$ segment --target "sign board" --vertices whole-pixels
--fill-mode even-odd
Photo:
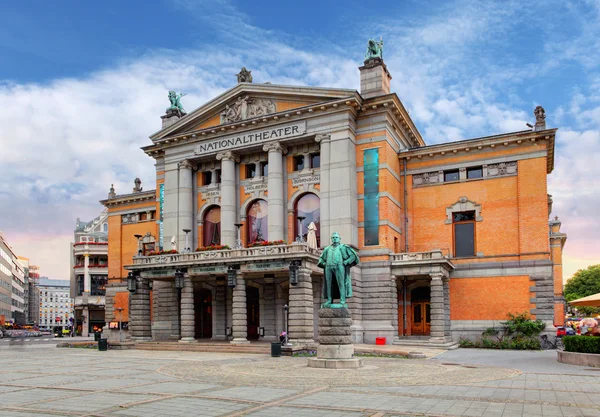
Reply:
[[[213,191],[209,191],[203,192],[201,193],[202,199],[207,200],[211,198],[220,197],[220,190],[211,190]]]
[[[175,269],[159,269],[161,270],[156,270],[142,271],[140,275],[143,278],[167,278],[174,277],[175,273]]]
[[[287,270],[289,266],[287,262],[258,262],[254,263],[250,263],[242,267],[243,270],[250,271],[254,271],[277,270]]]
[[[221,152],[227,150],[231,150],[273,141],[299,136],[306,133],[306,121],[300,121],[298,122],[250,131],[246,133],[234,135],[230,135],[204,141],[195,146],[194,153],[197,155],[207,155],[216,152]]]
[[[252,184],[244,186],[244,190],[245,194],[250,194],[251,192],[258,191],[266,190],[268,189],[268,185],[265,181],[265,183]]]
[[[225,266],[222,266],[217,265],[213,266],[207,266],[188,268],[188,274],[190,275],[213,274],[225,274],[227,270]]]
[[[310,176],[305,176],[292,179],[292,187],[297,187],[304,184],[319,184],[320,182],[320,175],[312,175]]]

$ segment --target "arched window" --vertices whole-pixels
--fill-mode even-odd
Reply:
[[[309,226],[312,221],[316,225],[316,230],[317,244],[320,245],[320,200],[318,196],[312,193],[306,193],[296,200],[294,216],[295,224],[295,236],[302,235],[306,241]]]
[[[268,240],[268,205],[266,201],[260,199],[251,203],[247,211],[247,228],[248,244],[257,241],[264,241]]]
[[[207,210],[204,216],[203,225],[203,245],[206,246],[212,245],[216,245],[220,244],[221,240],[220,236],[221,229],[220,225],[221,221],[221,209],[217,206],[213,206]]]

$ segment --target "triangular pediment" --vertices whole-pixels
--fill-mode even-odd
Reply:
[[[357,90],[310,87],[286,86],[267,84],[240,83],[235,87],[216,97],[183,117],[175,123],[157,132],[150,137],[154,141],[174,135],[201,130],[206,128],[240,122],[240,121],[256,119],[269,114],[273,114],[312,105],[358,96]]]

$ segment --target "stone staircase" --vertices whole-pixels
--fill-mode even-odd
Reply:
[[[429,341],[429,336],[398,336],[400,337],[395,337],[392,344],[394,345],[410,347],[425,347],[430,348],[445,349],[450,350],[457,349],[459,346],[457,342],[451,341],[444,343],[433,343]]]
[[[228,342],[224,343],[207,343],[209,342],[193,343],[165,342],[135,342],[134,349],[145,350],[170,351],[212,352],[219,353],[233,353],[256,354],[270,354],[270,344],[262,343],[251,343],[243,345],[233,345]]]

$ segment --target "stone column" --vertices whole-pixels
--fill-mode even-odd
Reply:
[[[82,337],[88,337],[89,335],[89,322],[90,324],[89,310],[87,306],[84,306],[82,310],[82,317],[84,316],[86,317],[86,321],[82,324]]]
[[[193,245],[193,214],[193,197],[194,197],[192,177],[193,177],[193,165],[189,160],[185,160],[179,163],[179,187],[178,191],[179,211],[179,229],[177,232],[178,240],[178,247],[179,252],[183,252],[186,247],[185,244],[185,233],[181,230],[186,229],[192,230],[188,237],[188,244],[191,249]]]
[[[180,323],[181,333],[181,337],[180,342],[195,342],[195,321],[194,298],[194,285],[189,276],[185,276],[184,281],[184,287],[181,291]]]
[[[247,315],[246,292],[246,284],[242,275],[238,274],[236,286],[233,290],[232,310],[233,316],[233,330],[232,328],[233,337],[232,344],[239,344],[250,343],[247,339]]]
[[[444,310],[444,292],[443,287],[442,274],[431,274],[430,289],[431,313],[430,342],[439,343],[445,343],[444,330],[445,325]]]
[[[220,285],[218,280],[217,282],[215,295],[215,299],[213,305],[213,310],[215,315],[216,327],[216,331],[211,338],[214,340],[227,340],[226,329],[227,314],[226,307],[226,298],[227,296],[226,291],[227,289],[226,284],[221,283]]]
[[[263,293],[264,304],[262,326],[265,330],[265,335],[262,340],[271,341],[278,340],[278,337],[276,327],[276,290],[274,280],[274,278],[265,278],[265,281]]]
[[[237,217],[235,167],[236,162],[239,162],[239,158],[231,151],[227,151],[217,154],[217,159],[221,161],[221,244],[227,245],[234,247],[237,235],[235,224],[237,223]]]
[[[301,266],[298,271],[299,283],[295,286],[290,286],[289,291],[289,313],[288,320],[289,336],[293,344],[305,344],[314,343],[314,304],[312,284],[312,280],[309,269]]]
[[[321,239],[321,247],[327,246],[331,234],[330,229],[330,178],[329,174],[330,166],[330,151],[331,135],[321,134],[316,136],[315,140],[320,144],[320,158],[321,162],[320,167],[320,225],[321,229],[320,233]]]
[[[138,278],[135,292],[130,294],[130,304],[129,309],[130,321],[129,328],[131,336],[133,340],[151,340],[151,329],[150,306],[150,295],[149,282],[150,281]]]
[[[451,338],[451,328],[450,309],[449,286],[449,278],[444,278],[443,281],[444,306],[444,314],[445,322],[444,334],[448,342]]]
[[[84,257],[84,292],[89,294],[91,290],[91,279],[89,271],[89,254],[85,252]]]
[[[279,142],[273,142],[263,145],[263,150],[268,153],[268,239],[272,241],[285,239],[284,232],[285,219],[284,204],[283,181],[283,156],[288,150]]]

